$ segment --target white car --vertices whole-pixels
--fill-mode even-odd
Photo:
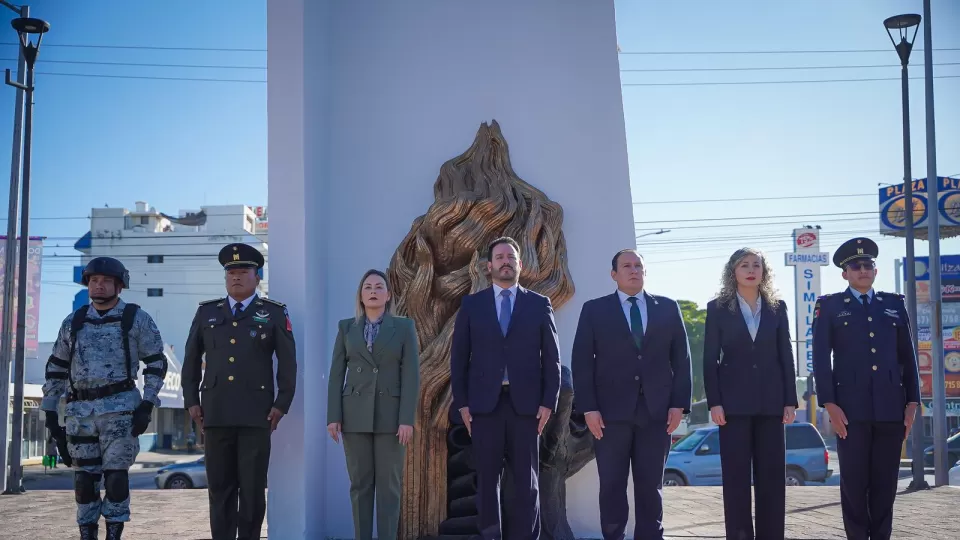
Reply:
[[[948,471],[948,484],[951,486],[956,486],[960,487],[960,460]]]

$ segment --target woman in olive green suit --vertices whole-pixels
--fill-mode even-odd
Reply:
[[[370,269],[363,276],[357,293],[356,317],[340,321],[330,371],[328,395],[328,432],[336,443],[342,436],[348,471],[356,540],[371,540],[373,536],[373,507],[376,499],[378,539],[396,540],[400,510],[401,486],[406,446],[412,439],[419,388],[419,358],[418,341],[413,320],[392,315],[392,300],[385,273]]]

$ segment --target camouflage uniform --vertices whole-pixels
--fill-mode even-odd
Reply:
[[[93,305],[88,307],[85,322],[76,335],[76,343],[71,343],[72,314],[64,320],[48,363],[41,408],[46,411],[56,411],[61,397],[67,393],[65,421],[69,453],[76,466],[75,479],[78,525],[96,524],[102,514],[107,522],[125,522],[130,520],[128,469],[132,466],[139,451],[139,440],[133,433],[134,412],[143,400],[159,406],[158,392],[162,387],[167,367],[161,335],[153,319],[142,309],[137,310],[129,336],[130,367],[125,367],[126,356],[119,319],[126,304],[120,299],[117,305],[101,317]],[[122,389],[103,398],[84,399],[83,393],[108,386]],[[140,361],[144,363],[144,394],[142,398],[135,384]],[[97,324],[90,322],[101,318],[117,318],[116,322]],[[101,478],[106,491],[106,496],[101,502],[100,493]],[[123,389],[124,382],[130,389]]]

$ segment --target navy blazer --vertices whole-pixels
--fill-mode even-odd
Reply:
[[[920,403],[920,383],[910,324],[902,295],[879,292],[874,293],[873,301],[866,308],[848,290],[843,293],[827,295],[818,299],[815,310],[813,338],[813,364],[818,401],[822,407],[832,402],[840,407],[849,421],[879,421],[902,422],[907,402]]]
[[[703,360],[703,376],[708,407],[722,406],[727,415],[770,415],[781,416],[785,406],[798,407],[793,350],[785,301],[781,300],[775,310],[766,302],[762,300],[760,324],[754,341],[751,337],[738,301],[733,311],[715,299],[707,303]]]
[[[519,286],[506,337],[501,332],[492,286],[463,298],[456,317],[451,348],[451,381],[454,409],[469,407],[471,413],[485,414],[493,411],[499,399],[504,371],[508,370],[511,399],[516,413],[522,415],[536,415],[541,405],[555,411],[559,399],[561,366],[559,352],[559,344],[552,305],[549,298]]]
[[[688,338],[678,303],[668,298],[644,293],[647,309],[647,323],[641,350],[637,348],[618,295],[614,294],[587,301],[582,308],[573,346],[572,369],[576,407],[581,412],[599,411],[606,421],[633,421],[641,388],[651,417],[666,419],[668,408],[681,408],[685,415],[689,413],[692,397],[691,362]]]

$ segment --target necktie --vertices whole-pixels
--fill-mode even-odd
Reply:
[[[511,315],[511,293],[509,289],[501,291],[502,302],[501,300],[501,308],[499,318],[500,327],[503,335],[506,336],[509,327]]]
[[[631,330],[638,348],[642,348],[643,338],[643,324],[641,315],[638,304],[638,299],[635,297],[631,297],[627,300],[631,303],[630,315]]]
[[[503,335],[506,336],[509,327],[511,316],[511,293],[509,289],[501,291],[501,297],[502,297],[499,321],[501,329]],[[506,366],[505,365],[503,380],[502,379],[503,384],[507,384],[509,380]]]
[[[240,301],[235,304],[234,316],[237,317],[243,310],[243,305]]]
[[[860,298],[861,302],[865,309],[869,306],[870,301],[869,300],[869,296],[866,294],[861,294]]]

